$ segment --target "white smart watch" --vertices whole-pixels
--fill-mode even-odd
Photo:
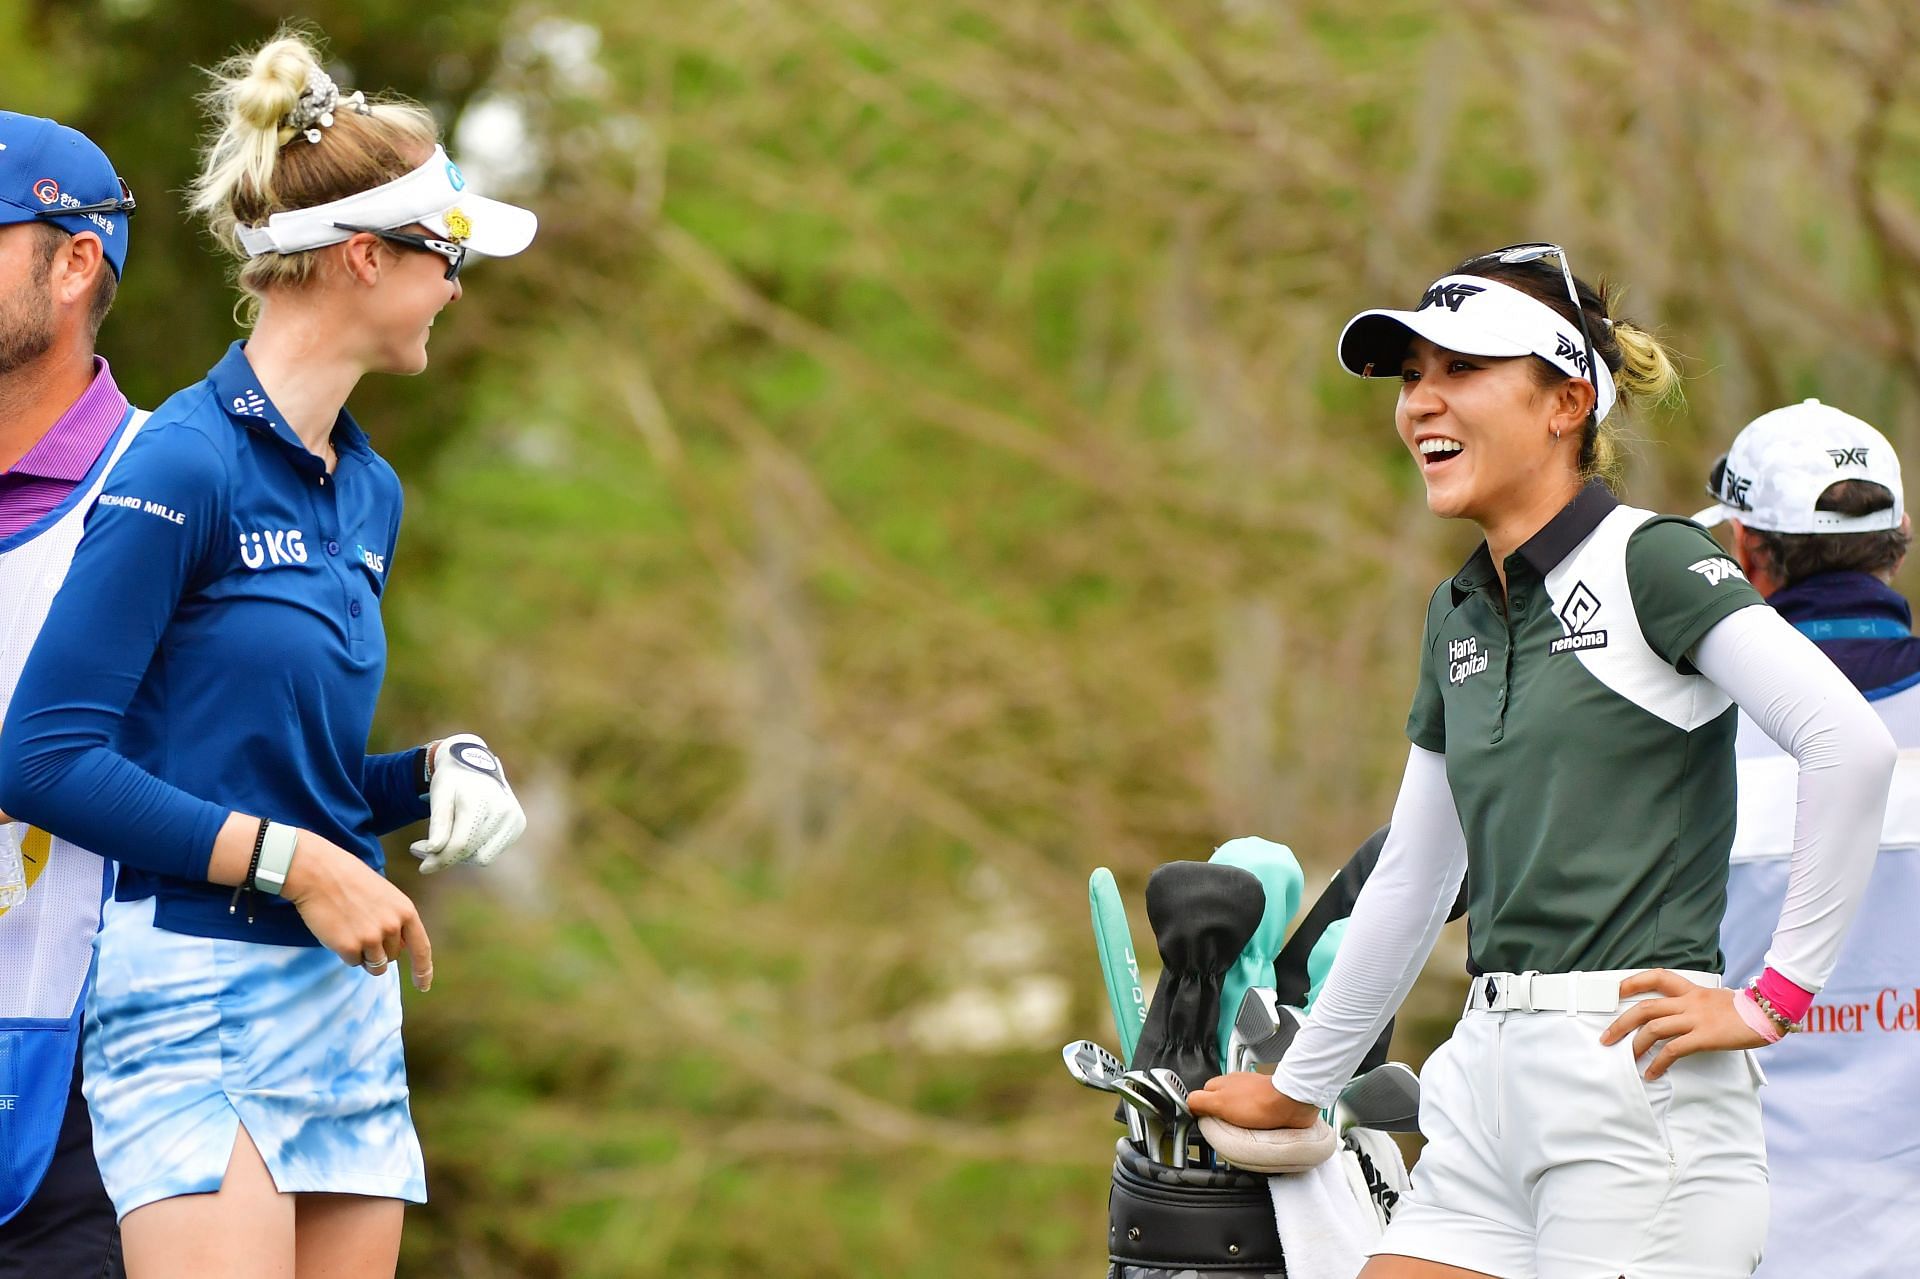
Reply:
[[[253,884],[258,889],[278,896],[282,894],[289,868],[295,852],[299,831],[297,827],[268,822],[262,837],[258,864],[253,876]]]

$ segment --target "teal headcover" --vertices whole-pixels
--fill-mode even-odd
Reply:
[[[1257,837],[1239,837],[1218,847],[1209,860],[1244,869],[1258,877],[1267,896],[1262,920],[1233,967],[1225,975],[1222,984],[1218,1031],[1221,1062],[1229,1060],[1229,1044],[1234,1020],[1247,988],[1273,985],[1273,963],[1283,944],[1286,930],[1299,906],[1304,888],[1304,875],[1290,847]]]
[[[1331,922],[1314,945],[1309,955],[1307,968],[1309,988],[1306,998],[1305,1009],[1310,1011],[1319,993],[1349,924],[1349,919],[1344,917]]]

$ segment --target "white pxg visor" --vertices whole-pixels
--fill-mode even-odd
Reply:
[[[238,228],[240,241],[250,258],[270,253],[290,254],[346,241],[355,233],[344,226],[389,230],[421,223],[435,236],[484,256],[503,257],[517,254],[531,242],[537,228],[537,217],[529,210],[476,195],[466,188],[465,177],[438,145],[429,158],[414,170],[383,185],[323,204],[273,213],[264,225]]]
[[[1537,356],[1572,378],[1586,380],[1596,389],[1595,419],[1604,420],[1617,399],[1613,379],[1604,362],[1589,372],[1587,346],[1579,329],[1542,302],[1508,285],[1477,275],[1449,275],[1431,284],[1414,310],[1375,309],[1362,312],[1347,323],[1339,339],[1339,357],[1346,370],[1363,377],[1398,377],[1411,339],[1417,335],[1446,350],[1482,357]]]

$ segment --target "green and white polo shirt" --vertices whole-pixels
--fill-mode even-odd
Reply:
[[[1737,714],[1726,695],[1689,665],[1686,654],[1715,624],[1735,610],[1763,602],[1732,560],[1695,523],[1621,505],[1595,482],[1506,561],[1507,603],[1484,543],[1456,576],[1438,586],[1428,608],[1420,680],[1407,726],[1409,738],[1424,749],[1442,753],[1468,848],[1470,951],[1475,971],[1585,971],[1662,966],[1716,971],[1735,814],[1734,742]]]

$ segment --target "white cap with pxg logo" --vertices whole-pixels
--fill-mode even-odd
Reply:
[[[1814,399],[1761,414],[1743,429],[1710,475],[1708,492],[1718,503],[1691,516],[1696,523],[1711,526],[1731,519],[1754,529],[1786,534],[1821,534],[1866,532],[1899,528],[1905,512],[1899,460],[1887,439],[1869,423]],[[1816,509],[1822,494],[1833,484],[1846,480],[1868,481],[1886,487],[1894,498],[1890,507],[1863,515],[1852,516]]]

